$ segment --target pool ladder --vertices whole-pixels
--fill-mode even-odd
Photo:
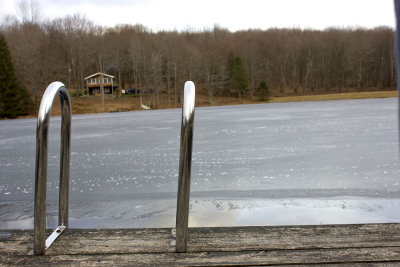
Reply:
[[[53,82],[47,88],[42,98],[38,114],[36,136],[36,153],[35,176],[35,189],[34,212],[34,255],[43,254],[45,251],[54,241],[68,226],[68,208],[69,186],[70,152],[71,126],[71,104],[69,95],[66,87],[61,82]],[[48,140],[48,132],[52,107],[54,99],[58,93],[61,105],[61,142],[60,175],[59,198],[59,217],[57,229],[45,240],[46,224],[46,196],[47,174]]]
[[[63,83],[59,82],[53,82],[46,89],[40,105],[37,122],[36,141],[35,187],[34,214],[34,248],[33,253],[41,256],[68,226],[69,180],[70,158],[71,122],[71,106],[70,97],[67,89]],[[195,86],[193,82],[187,81],[184,86],[184,98],[182,110],[181,135],[180,148],[179,173],[176,220],[176,252],[186,252],[186,235],[188,227],[190,184],[192,152],[194,119],[195,103]],[[47,239],[45,238],[46,228],[46,196],[48,144],[48,131],[53,103],[58,93],[61,105],[61,121],[60,176],[59,199],[59,213],[58,226],[54,231]]]

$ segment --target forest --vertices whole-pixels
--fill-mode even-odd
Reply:
[[[236,96],[240,98],[264,98],[268,95],[275,96],[322,94],[330,93],[387,90],[394,90],[396,85],[394,51],[394,29],[385,27],[371,29],[357,28],[329,28],[324,30],[300,29],[276,29],[260,30],[254,29],[232,32],[216,25],[212,29],[176,31],[163,31],[155,32],[142,25],[120,25],[110,28],[96,25],[80,14],[52,20],[40,20],[34,17],[22,19],[8,18],[3,20],[0,31],[6,38],[18,80],[27,88],[37,106],[44,91],[48,84],[57,80],[67,85],[73,95],[78,96],[86,94],[85,90],[84,77],[102,71],[115,76],[121,88],[135,88],[148,93],[152,106],[157,107],[160,98],[167,98],[171,106],[180,102],[184,81],[189,80],[195,81],[198,92],[206,94],[211,105],[215,95]]]

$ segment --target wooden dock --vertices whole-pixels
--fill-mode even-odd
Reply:
[[[42,256],[33,256],[33,231],[11,230],[0,231],[0,266],[19,266],[24,265],[47,266],[68,266],[72,265],[87,266],[130,266],[134,265],[193,266],[222,266],[293,265],[363,266],[400,266],[400,224],[360,224],[354,225],[281,226],[263,227],[230,227],[208,228],[189,228],[187,247],[187,253],[175,253],[175,243],[174,230],[169,228],[151,229],[67,229]]]

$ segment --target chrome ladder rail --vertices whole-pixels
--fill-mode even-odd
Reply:
[[[180,147],[179,175],[178,186],[177,204],[176,223],[176,252],[186,252],[186,236],[188,225],[189,209],[190,187],[192,152],[194,119],[195,107],[195,86],[193,82],[187,81],[184,87],[184,98],[182,110],[181,136]]]
[[[67,89],[63,83],[59,82],[53,82],[47,88],[42,98],[39,110],[37,122],[36,141],[35,188],[34,215],[34,255],[44,254],[45,251],[53,242],[68,226],[68,208],[69,186],[70,150],[71,128],[71,104],[69,95]],[[59,198],[59,225],[51,235],[45,241],[46,223],[46,196],[47,174],[48,140],[48,131],[53,103],[57,93],[59,96],[61,107],[61,122],[60,175]]]

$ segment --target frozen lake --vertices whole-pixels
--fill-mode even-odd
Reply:
[[[397,98],[267,104],[196,108],[192,173],[190,226],[215,226],[386,222],[400,222],[400,177],[397,114]],[[72,121],[70,192],[70,226],[75,228],[150,227],[173,227],[175,223],[176,195],[177,188],[181,109],[82,115],[74,115]],[[33,228],[33,207],[36,119],[0,121],[0,229]],[[54,227],[57,223],[58,176],[59,168],[60,117],[52,117],[50,126],[48,180],[48,225]]]

